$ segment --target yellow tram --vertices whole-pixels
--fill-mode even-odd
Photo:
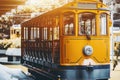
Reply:
[[[21,34],[22,42],[22,60],[23,65],[27,66],[30,73],[36,76],[37,80],[39,80],[39,78],[43,78],[43,80],[47,78],[47,80],[58,80],[56,79],[65,80],[108,80],[110,76],[110,63],[109,65],[110,59],[109,60],[110,54],[110,44],[109,39],[110,41],[110,35],[109,28],[111,24],[110,21],[110,13],[106,5],[101,2],[98,0],[76,0],[56,9],[46,12],[21,24],[22,26]]]

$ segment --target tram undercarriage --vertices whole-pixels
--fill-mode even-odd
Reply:
[[[109,77],[110,79],[110,66],[109,64],[105,65],[97,65],[93,66],[95,65],[85,66],[61,66],[53,64],[49,64],[44,62],[43,63],[39,64],[31,63],[32,62],[27,62],[27,63],[28,64],[23,64],[28,67],[28,71],[37,79],[35,80],[40,80],[38,79],[43,80],[108,80]],[[35,66],[30,66],[31,64]],[[45,65],[47,66],[42,66],[44,65],[47,64]],[[30,64],[29,66],[28,63]],[[44,64],[42,65],[40,64]]]

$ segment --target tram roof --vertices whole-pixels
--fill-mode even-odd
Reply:
[[[104,10],[108,10],[107,6],[98,0],[75,0],[72,2],[70,2],[62,6],[55,9],[44,12],[37,16],[26,21],[20,24],[28,23],[27,22],[29,23],[29,21],[33,21],[32,22],[37,19],[40,19],[38,18],[44,15],[48,15],[54,13],[54,12],[59,14],[61,11],[61,10],[66,9],[89,9],[94,10],[92,9]],[[92,7],[91,8],[91,6],[92,6]]]

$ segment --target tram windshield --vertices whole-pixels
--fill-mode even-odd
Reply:
[[[100,34],[103,35],[107,35],[107,14],[106,13],[102,13],[100,16]]]
[[[79,14],[78,14],[79,28],[79,32],[78,30],[80,36],[81,35],[95,35],[96,31],[96,27],[95,22],[96,24],[95,15],[94,13],[81,13]]]

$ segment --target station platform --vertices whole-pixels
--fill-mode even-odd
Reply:
[[[20,64],[20,60],[15,60],[11,61],[7,59],[9,58],[5,56],[6,57],[0,57],[0,63],[3,64],[13,64],[11,65],[16,64]]]
[[[113,63],[111,61],[111,69],[110,76],[111,76],[109,80],[120,80],[120,61],[119,61],[117,66],[116,67],[114,71],[112,70],[113,68]]]
[[[34,80],[34,78],[30,75],[27,74],[28,70],[27,72],[27,68],[21,65],[7,65],[9,64],[5,65],[0,64],[0,80]]]
[[[6,50],[0,50],[0,63],[5,64],[20,64],[20,59],[21,61],[20,57],[21,59],[21,48],[9,48]],[[2,56],[3,55],[5,56]]]

